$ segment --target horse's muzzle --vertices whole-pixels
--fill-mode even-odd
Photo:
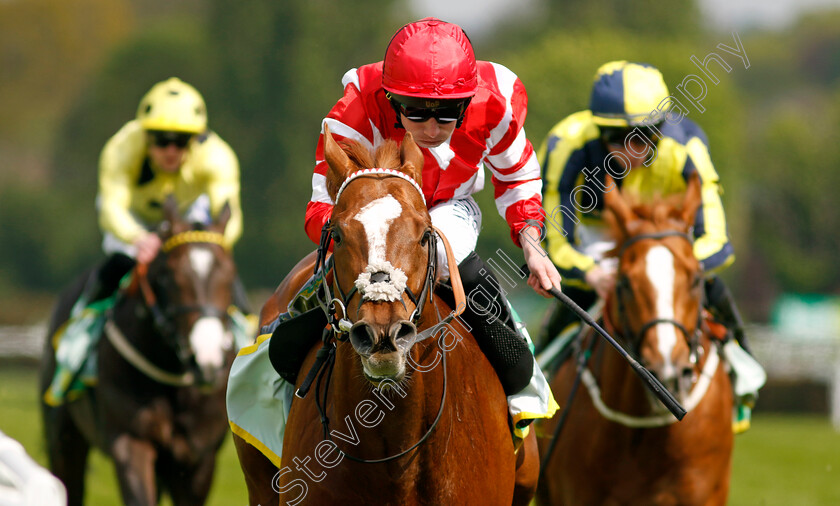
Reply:
[[[405,356],[413,344],[417,331],[415,325],[406,319],[393,323],[388,327],[364,321],[360,321],[353,325],[349,333],[349,338],[352,345],[361,358],[365,375],[369,380],[376,382],[386,379],[401,380],[405,373]]]

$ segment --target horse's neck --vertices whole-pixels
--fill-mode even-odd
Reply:
[[[647,392],[644,385],[626,359],[622,356],[603,339],[590,329],[590,338],[597,340],[595,344],[596,350],[592,357],[590,367],[600,387],[602,397],[608,406],[636,416],[647,415],[650,411],[650,404],[647,400]],[[627,349],[626,339],[622,339],[625,333],[620,324],[620,318],[614,296],[605,303],[602,321],[606,329],[619,343]]]
[[[118,329],[132,346],[152,363],[167,370],[176,371],[184,368],[172,347],[165,344],[155,325],[151,312],[139,294],[126,295],[116,301],[111,318]]]

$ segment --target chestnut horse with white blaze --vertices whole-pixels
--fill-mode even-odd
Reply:
[[[616,286],[604,305],[604,327],[671,391],[689,413],[679,422],[651,395],[625,360],[591,332],[582,337],[574,360],[567,360],[552,378],[551,387],[558,398],[568,398],[579,372],[582,387],[563,410],[569,411],[539,485],[538,501],[546,505],[610,504],[639,505],[724,505],[727,499],[733,446],[732,419],[733,398],[729,378],[720,357],[720,343],[711,339],[701,317],[703,298],[703,270],[693,252],[691,230],[701,199],[699,178],[696,174],[689,179],[685,195],[661,199],[651,205],[631,206],[616,188],[604,194],[606,217],[618,245],[613,251],[619,262]],[[554,434],[560,415],[542,425],[542,435]],[[540,449],[545,452],[551,440],[541,438]]]
[[[251,505],[301,504],[305,505],[436,504],[527,505],[535,492],[538,467],[535,438],[532,434],[518,452],[514,452],[504,393],[495,372],[470,334],[454,322],[452,308],[435,293],[436,234],[420,188],[424,156],[408,132],[400,145],[387,140],[373,154],[353,141],[339,146],[325,125],[325,157],[328,163],[327,190],[335,203],[329,228],[334,244],[333,269],[327,279],[346,333],[336,335],[333,367],[305,398],[295,398],[288,417],[282,449],[283,469],[278,469],[256,448],[234,434],[234,439],[248,486]],[[263,308],[260,322],[265,326],[286,309],[291,298],[310,276],[317,259],[312,253],[294,268]],[[314,343],[298,374],[297,388],[312,367],[322,343]],[[452,269],[452,285],[458,293],[457,269]],[[315,399],[323,399],[323,418]]]

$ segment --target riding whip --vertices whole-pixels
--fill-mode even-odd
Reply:
[[[557,299],[575,312],[579,318],[591,327],[613,346],[629,364],[647,387],[678,420],[682,420],[685,415],[686,411],[671,393],[656,377],[636,360],[585,311],[556,287],[552,287],[549,292]],[[530,272],[526,264],[520,269],[526,274]]]

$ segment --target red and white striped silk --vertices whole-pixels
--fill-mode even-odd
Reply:
[[[528,219],[543,223],[540,168],[533,148],[523,128],[527,110],[527,94],[522,82],[505,66],[480,60],[477,65],[479,82],[478,91],[468,107],[464,121],[447,142],[435,148],[420,148],[424,155],[424,167],[422,175],[422,189],[429,208],[454,198],[465,197],[480,191],[484,185],[484,165],[490,170],[497,210],[510,226],[512,240],[520,247],[518,235]],[[382,88],[382,61],[348,71],[343,78],[344,95],[324,119],[335,139],[353,139],[373,150],[386,139],[402,140],[406,130],[396,127],[396,114],[388,101]],[[306,210],[305,227],[308,236],[315,242],[319,241],[322,227],[331,215],[333,203],[326,191],[325,176],[328,167],[323,157],[323,125],[316,150],[316,164],[312,181],[312,196]]]

